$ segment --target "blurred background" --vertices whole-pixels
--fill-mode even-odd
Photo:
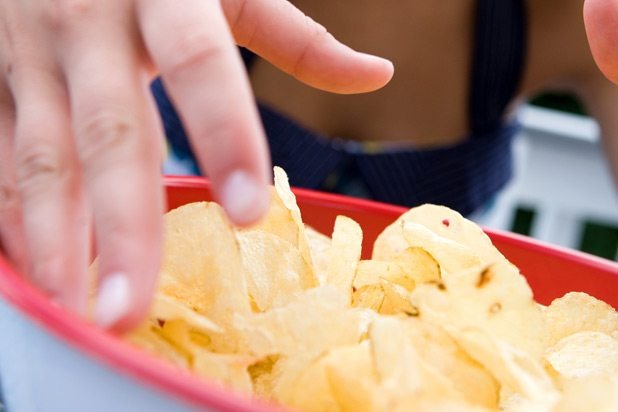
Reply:
[[[570,94],[548,93],[537,96],[520,109],[519,118],[523,127],[514,142],[515,166],[514,178],[499,196],[493,208],[485,215],[478,219],[479,223],[489,227],[513,231],[555,244],[583,251],[612,260],[618,261],[618,195],[601,148],[599,128],[596,122],[587,115],[577,98]]]

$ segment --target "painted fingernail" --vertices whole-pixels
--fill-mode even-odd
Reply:
[[[122,273],[115,273],[105,277],[102,281],[99,289],[95,312],[95,322],[100,326],[104,328],[108,328],[114,325],[129,313],[131,299],[130,294],[130,286],[128,277]]]
[[[251,175],[243,171],[235,171],[229,175],[225,181],[221,191],[221,202],[232,221],[238,224],[243,225],[252,223],[259,219],[267,210],[269,199],[269,193],[266,186],[262,185]]]

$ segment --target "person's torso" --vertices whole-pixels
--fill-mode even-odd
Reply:
[[[395,76],[383,90],[363,95],[337,95],[315,90],[282,73],[264,61],[257,60],[249,72],[257,99],[269,105],[303,125],[324,135],[362,141],[402,141],[419,148],[439,147],[462,142],[470,133],[470,94],[474,47],[477,40],[474,24],[476,0],[441,1],[347,0],[294,0],[296,6],[328,28],[336,37],[354,48],[391,59],[395,65]],[[587,47],[581,14],[582,0],[528,0],[524,2],[526,16],[526,41],[517,96],[527,96],[545,87],[565,83],[593,64]]]

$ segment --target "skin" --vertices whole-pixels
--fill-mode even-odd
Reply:
[[[92,242],[97,244],[101,288],[107,296],[99,302],[114,307],[97,307],[98,323],[116,330],[125,330],[140,321],[147,312],[159,269],[164,201],[160,174],[163,134],[147,85],[157,72],[161,74],[187,128],[201,164],[212,179],[215,194],[236,224],[248,224],[259,218],[268,206],[269,160],[264,136],[236,44],[250,48],[287,74],[311,86],[336,93],[357,93],[377,89],[388,82],[394,70],[389,61],[352,51],[285,0],[189,0],[176,3],[162,0],[24,0],[0,0],[0,205],[0,239],[3,250],[21,271],[62,305],[84,314],[87,303],[87,272]],[[252,207],[239,206],[234,185],[241,181]]]
[[[392,81],[385,87],[371,94],[352,96],[330,95],[290,81],[266,62],[258,60],[250,75],[257,98],[323,135],[363,141],[383,141],[396,142],[418,148],[442,147],[461,142],[468,135],[468,104],[475,0],[461,0],[448,2],[387,0],[380,2],[369,0],[293,0],[295,5],[312,17],[326,24],[333,33],[345,43],[391,59],[397,69]],[[520,86],[510,105],[514,109],[523,100],[547,90],[571,92],[579,96],[589,112],[600,124],[606,153],[615,178],[618,183],[618,121],[614,111],[618,104],[618,89],[607,80],[595,65],[590,49],[594,52],[597,61],[609,78],[618,79],[618,3],[614,0],[587,0],[584,6],[584,0],[526,0],[528,15],[528,41],[526,61]],[[589,46],[583,16],[588,24]],[[506,117],[513,115],[513,110],[507,110]]]

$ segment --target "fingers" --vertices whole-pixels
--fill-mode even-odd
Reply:
[[[20,271],[25,272],[27,263],[26,244],[24,237],[22,220],[21,205],[14,172],[13,151],[13,143],[15,124],[15,116],[12,98],[6,86],[0,82],[0,248]]]
[[[385,85],[393,76],[393,64],[387,60],[378,57],[356,52],[339,42],[321,26],[302,13],[286,0],[230,0],[222,2],[230,25],[239,44],[247,47],[268,60],[276,66],[300,80],[312,86],[329,91],[341,93],[354,93],[372,91]]]
[[[167,89],[181,116],[201,165],[212,181],[216,199],[223,205],[231,219],[238,224],[250,224],[264,214],[268,206],[269,196],[266,185],[270,182],[270,167],[264,135],[253,101],[245,71],[218,1],[188,0],[180,2],[170,2],[166,0],[150,0],[139,3],[138,17],[147,49],[160,70]]]
[[[611,0],[586,0],[584,4],[584,20],[588,39],[592,53],[596,63],[605,76],[610,80],[618,84],[618,2]]]
[[[12,90],[17,102],[17,120],[15,144],[15,171],[21,198],[24,230],[30,262],[26,274],[53,298],[79,313],[84,313],[87,305],[87,280],[85,276],[89,255],[89,223],[78,162],[73,144],[64,85],[59,79],[52,74],[54,70],[22,65],[15,73]]]
[[[114,25],[113,19],[102,19],[82,28],[84,36],[72,43],[67,56],[65,69],[68,82],[75,137],[94,218],[99,261],[100,284],[95,319],[102,326],[125,330],[143,319],[148,309],[155,285],[161,258],[161,248],[163,201],[160,173],[161,149],[161,131],[153,120],[151,104],[147,97],[147,78],[138,66],[138,59],[135,55],[131,35]],[[109,33],[106,37],[95,37],[92,33]],[[101,70],[109,65],[113,61],[113,70]]]

